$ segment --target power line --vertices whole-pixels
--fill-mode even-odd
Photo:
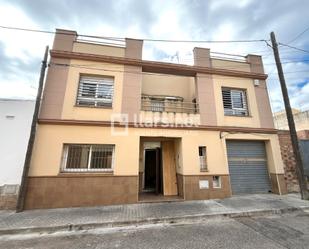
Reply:
[[[190,43],[239,43],[264,42],[267,40],[263,39],[243,40],[186,40],[166,39],[162,39],[142,38],[134,38],[136,39],[145,40],[143,41],[159,42]],[[56,34],[56,32],[55,31],[51,31],[35,29],[24,28],[16,27],[4,26],[0,25],[0,28],[5,29],[22,31],[33,32],[43,33],[50,34]],[[122,37],[118,37],[100,36],[83,34],[79,34],[79,36],[91,38],[104,39],[108,39],[122,41],[125,39]],[[69,35],[75,35],[64,32],[59,31],[61,32],[57,32],[58,34]]]
[[[24,28],[14,27],[4,26],[0,25],[0,28],[4,29],[13,30],[21,31],[32,32],[48,34],[58,34],[70,36],[75,36],[75,34],[68,33],[59,31],[58,32],[52,31],[42,30],[34,29]],[[125,38],[110,37],[98,36],[92,35],[88,35],[80,34],[79,36],[91,38],[98,39],[116,40],[121,41]]]
[[[287,43],[288,44],[290,44],[296,40],[306,32],[309,30],[309,27],[308,27],[300,33],[294,38]]]
[[[309,70],[300,70],[298,71],[289,71],[291,72],[287,71],[289,72],[284,72],[285,74],[298,73],[303,72],[307,72],[308,74]],[[268,73],[268,75],[276,74],[277,76],[277,73],[270,72],[272,73]],[[308,76],[309,78],[309,75]]]
[[[307,50],[306,50],[292,46],[291,46],[287,44],[281,43],[280,42],[277,44],[287,47],[300,51],[304,52],[309,53],[309,51]]]
[[[245,42],[250,42],[267,41],[262,39],[258,40],[229,40],[231,41],[225,40],[218,41],[212,40],[214,41],[208,40],[210,41],[203,40],[197,41],[199,40],[171,40],[153,39],[145,38],[144,41],[148,41],[169,42],[179,42],[204,43],[227,43],[232,42],[230,43]],[[4,26],[0,26],[0,28],[5,29],[21,31],[33,32],[49,34],[57,34],[66,35],[70,36],[75,34],[68,33],[59,31],[59,32],[43,30],[33,29],[14,27]],[[79,36],[91,38],[110,40],[118,41],[124,41],[125,38],[118,37],[100,36],[83,34],[79,34]],[[216,52],[214,50],[213,54],[219,54],[232,56],[245,57],[244,55],[230,54],[228,53]],[[259,53],[268,52],[268,50],[262,50],[260,51],[254,51],[249,53]],[[265,56],[269,55],[271,53],[266,53]],[[300,51],[304,52],[304,50],[299,49],[299,52]],[[285,44],[280,44],[283,45]],[[287,52],[289,51],[284,51]]]
[[[145,39],[140,38],[141,40],[148,41],[159,42],[163,42],[196,43],[235,43],[258,42],[262,42],[269,41],[264,39],[246,40],[179,40],[159,39],[143,38]],[[4,26],[0,25],[0,28],[5,29],[21,31],[32,32],[42,33],[49,34],[53,34],[70,35],[68,36],[75,35],[69,33],[58,31],[59,32],[44,30],[34,29],[15,27],[8,26]],[[118,41],[124,41],[125,38],[121,37],[103,36],[92,35],[84,34],[78,34],[78,36],[98,39],[102,39]],[[290,46],[287,44],[280,43],[278,44],[292,48],[293,48],[300,51],[309,53],[309,51]],[[218,52],[213,52],[211,53],[219,54],[223,54],[227,55],[245,57],[242,55],[231,54]],[[253,53],[259,53],[268,52],[268,50],[261,50],[263,51],[250,52]],[[294,39],[294,40],[304,33],[309,30],[309,26],[308,29],[305,30],[295,38]],[[266,56],[270,53],[268,53],[264,55]]]
[[[143,38],[145,39],[141,39],[145,41],[164,42],[177,42],[182,43],[180,42],[197,43],[234,43],[241,42],[239,43],[246,42],[263,42],[268,41],[264,39],[248,40],[212,40],[214,41],[208,40],[210,41],[204,40],[170,40]],[[0,25],[0,28],[4,29],[22,31],[29,32],[33,32],[47,34],[56,34],[66,35],[70,36],[75,35],[70,33],[58,31],[59,32],[45,30],[33,29],[16,27],[4,26]],[[111,40],[119,42],[123,42],[125,38],[120,37],[102,36],[92,35],[82,34],[78,34],[78,36],[96,39],[100,39]],[[266,52],[268,52],[268,50],[262,50],[258,51],[252,51],[249,53],[254,54],[258,54]],[[217,52],[213,52],[211,53],[218,54],[224,54],[234,56],[241,56],[245,57],[244,55],[240,55],[232,54]],[[268,55],[270,53],[268,53],[264,55]]]

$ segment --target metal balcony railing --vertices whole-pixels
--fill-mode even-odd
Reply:
[[[194,102],[184,102],[182,98],[178,97],[165,97],[147,96],[143,96],[141,100],[141,104],[142,108],[143,111],[160,112],[165,112],[182,113],[195,114],[199,113],[198,104]]]

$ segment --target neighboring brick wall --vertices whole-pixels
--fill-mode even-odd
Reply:
[[[302,131],[297,131],[297,135],[299,139],[309,139],[309,130],[300,130]]]
[[[287,188],[288,192],[299,192],[299,186],[297,178],[296,167],[296,162],[294,157],[293,150],[291,142],[290,135],[289,131],[279,131],[278,133],[280,146],[281,148],[281,154],[284,165],[285,176],[285,180],[287,185]]]

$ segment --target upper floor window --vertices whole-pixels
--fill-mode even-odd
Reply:
[[[84,106],[106,107],[110,107],[112,106],[114,87],[114,79],[110,77],[87,76],[80,76],[80,77],[77,100],[77,105]]]
[[[222,88],[222,96],[223,100],[224,112],[225,115],[246,116],[248,115],[246,92],[245,90],[238,89]]]
[[[76,172],[99,171],[111,171],[113,167],[114,151],[114,145],[105,145],[107,144],[100,145],[96,144],[92,145],[88,144],[64,144],[63,160],[62,171],[69,172]]]

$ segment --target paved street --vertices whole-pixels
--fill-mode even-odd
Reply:
[[[151,224],[155,222],[174,221],[193,219],[197,217],[232,216],[232,217],[260,213],[264,214],[277,213],[281,210],[294,209],[309,209],[309,202],[301,200],[298,195],[286,195],[282,196],[269,194],[261,195],[251,195],[235,196],[220,200],[191,201],[164,203],[143,203],[127,205],[105,206],[97,207],[57,209],[37,210],[31,210],[19,213],[15,213],[11,211],[0,213],[0,234],[13,234],[25,232],[50,232],[68,230],[70,226],[74,229],[84,229],[125,225],[146,224]]]
[[[213,219],[200,223],[144,226],[132,228],[115,229],[105,229],[67,233],[55,235],[42,235],[35,237],[28,235],[8,237],[2,236],[0,240],[0,249],[31,248],[42,248],[46,249],[59,248],[63,249],[68,248],[128,248],[251,248],[308,248],[309,240],[309,213],[299,212],[291,214],[271,216],[255,218],[223,218]]]

